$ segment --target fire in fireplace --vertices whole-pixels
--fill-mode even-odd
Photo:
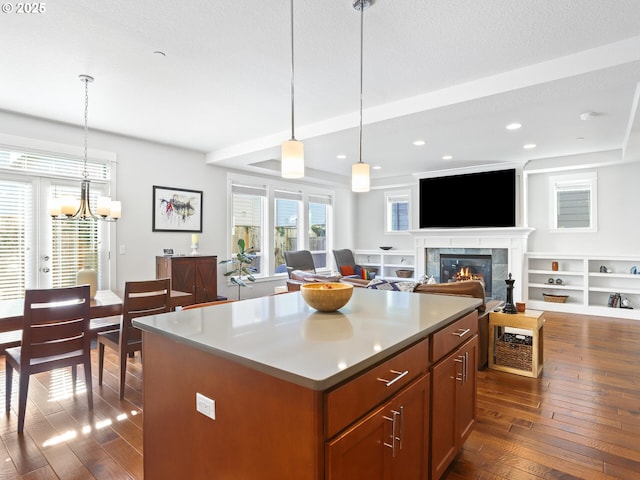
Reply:
[[[487,297],[491,297],[492,273],[492,259],[491,255],[474,254],[446,254],[440,253],[440,282],[444,283],[469,280],[481,280],[484,284]]]

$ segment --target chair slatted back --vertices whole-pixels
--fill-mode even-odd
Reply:
[[[162,313],[170,311],[170,278],[163,279],[142,281],[130,281],[125,284],[125,296],[123,306],[123,311],[120,340],[125,346],[129,340],[141,340],[141,331],[132,326],[131,320],[138,317]]]
[[[90,349],[89,323],[90,319],[90,293],[88,284],[76,287],[30,290],[25,290],[24,317],[24,325],[22,335],[22,348],[21,355],[23,359],[34,359],[71,353],[77,351],[80,357],[84,348]]]

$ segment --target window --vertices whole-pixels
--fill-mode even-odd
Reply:
[[[274,236],[274,273],[286,273],[286,266],[284,256],[284,252],[298,250],[298,227],[300,215],[300,209],[302,205],[302,194],[299,192],[292,192],[277,190],[274,193],[274,223],[275,227]]]
[[[229,175],[232,195],[231,216],[231,237],[233,253],[238,238],[244,238],[248,247],[258,254],[255,267],[255,274],[266,277],[275,274],[286,275],[284,251],[311,250],[317,270],[328,267],[328,254],[330,247],[332,194],[313,188],[306,189],[297,185],[294,191],[288,183],[274,181],[268,185],[260,184],[260,180],[239,175]]]
[[[309,195],[308,210],[309,218],[308,222],[309,226],[308,238],[309,242],[309,250],[311,251],[316,269],[322,269],[329,267],[329,260],[328,258],[329,250],[327,246],[327,233],[330,228],[331,206],[331,196]]]
[[[110,275],[109,268],[109,225],[102,222],[52,221],[48,215],[48,199],[57,196],[68,196],[79,198],[84,159],[52,154],[43,154],[0,148],[0,299],[23,298],[25,288],[55,288],[75,285],[77,272],[84,266],[92,266],[98,273],[98,288],[108,288]],[[111,171],[109,162],[90,160],[87,166],[92,185],[90,203],[95,211],[98,196],[109,194]]]
[[[232,189],[232,253],[237,253],[237,243],[239,239],[244,239],[247,250],[256,255],[254,262],[250,268],[254,274],[260,274],[263,254],[264,214],[264,208],[266,197],[266,189],[264,186],[238,185],[233,184]]]
[[[394,192],[385,192],[385,213],[386,233],[401,232],[409,230],[410,218],[410,205],[409,201],[410,195],[408,191],[398,191]]]
[[[550,177],[552,197],[553,215],[551,226],[552,230],[561,231],[570,230],[574,232],[580,231],[593,232],[597,230],[597,177],[595,173],[583,174],[555,176]]]

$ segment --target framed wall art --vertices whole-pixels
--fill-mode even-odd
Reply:
[[[169,232],[173,231],[182,232],[202,232],[203,206],[203,192],[201,191],[159,186],[153,186],[153,210],[152,231],[157,232]]]

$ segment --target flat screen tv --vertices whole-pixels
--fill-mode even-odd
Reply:
[[[471,228],[516,227],[516,173],[515,169],[500,170],[420,179],[419,188],[419,228]]]

